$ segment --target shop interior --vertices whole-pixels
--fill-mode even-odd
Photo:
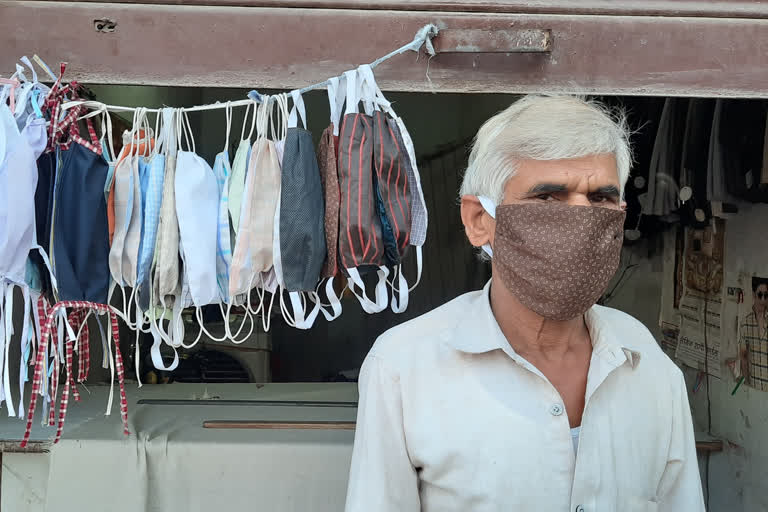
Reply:
[[[634,315],[653,333],[662,348],[685,372],[699,445],[699,460],[709,511],[768,510],[763,478],[768,472],[768,379],[762,385],[756,372],[746,375],[745,366],[768,364],[768,355],[745,356],[746,338],[759,338],[753,345],[768,350],[768,327],[760,320],[756,336],[746,333],[749,315],[765,315],[768,279],[768,241],[762,234],[768,214],[768,102],[760,100],[611,96],[596,98],[625,113],[632,132],[634,163],[625,191],[628,212],[621,266],[600,303]],[[351,293],[342,296],[342,315],[331,323],[320,317],[309,331],[288,327],[276,309],[268,332],[259,326],[247,342],[237,345],[203,337],[193,350],[185,351],[177,371],[155,370],[148,352],[153,338],[120,326],[128,387],[136,387],[136,352],[144,388],[157,400],[179,398],[173,387],[195,383],[204,399],[231,385],[247,390],[268,383],[301,383],[309,388],[318,383],[349,383],[348,400],[354,401],[354,383],[366,352],[383,331],[433,309],[465,292],[478,289],[489,279],[491,270],[466,241],[460,219],[458,190],[474,135],[484,121],[516,100],[512,94],[387,93],[387,98],[406,123],[413,139],[429,218],[423,274],[404,313],[366,314]],[[199,105],[244,98],[248,90],[94,85],[88,88],[94,99],[109,104],[150,107]],[[224,110],[191,113],[189,118],[199,155],[212,164],[226,137]],[[329,120],[328,100],[323,90],[305,95],[309,130],[317,140]],[[102,368],[100,345],[94,342],[87,386],[92,390],[110,383],[110,370]],[[24,429],[24,421],[3,417],[0,423],[5,439],[18,439]],[[233,157],[245,109],[234,109],[229,149]],[[70,415],[105,395],[81,391],[82,401],[70,404]],[[112,114],[114,138],[131,124],[130,115]],[[118,427],[119,416],[93,420]],[[415,275],[413,255],[404,265],[406,274]],[[17,344],[11,343],[11,361],[18,361]],[[207,325],[216,330],[214,310]],[[23,454],[5,454],[5,463]],[[4,477],[2,493],[12,492]],[[163,436],[162,421],[153,430]],[[19,376],[12,367],[11,381],[16,382]],[[195,336],[197,328],[190,326],[188,335]]]

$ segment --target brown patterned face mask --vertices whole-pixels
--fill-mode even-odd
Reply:
[[[496,227],[493,251],[494,271],[499,273],[500,279],[522,304],[545,318],[561,321],[572,319],[584,313],[600,298],[619,266],[625,212],[617,209],[568,205],[561,203],[500,205],[495,211]]]

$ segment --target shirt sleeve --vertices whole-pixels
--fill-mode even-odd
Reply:
[[[698,464],[693,425],[686,387],[682,372],[679,372],[677,385],[674,391],[672,434],[667,462],[659,487],[659,512],[672,512],[684,510],[694,512],[705,512],[701,480]]]
[[[359,383],[359,400],[357,421],[345,512],[419,512],[421,507],[418,489],[418,476],[410,460],[406,445],[403,420],[400,379],[386,368],[379,358],[369,354],[361,369]]]

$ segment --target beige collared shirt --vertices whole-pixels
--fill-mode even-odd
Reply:
[[[346,506],[346,512],[453,512],[518,511],[631,512],[644,511],[704,512],[690,411],[682,373],[663,353],[650,333],[640,322],[617,310],[595,306],[585,315],[593,346],[577,455],[574,451],[569,423],[560,395],[539,370],[515,353],[500,330],[491,311],[487,284],[483,291],[468,293],[428,314],[390,330],[378,339],[361,368],[358,419]]]

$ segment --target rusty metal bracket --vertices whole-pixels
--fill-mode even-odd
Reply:
[[[434,40],[434,45],[437,53],[543,53],[550,52],[552,48],[552,34],[550,29],[520,29],[498,30],[466,29],[442,29]]]
[[[108,18],[93,19],[94,31],[102,33],[110,33],[115,32],[117,26],[117,22]]]

